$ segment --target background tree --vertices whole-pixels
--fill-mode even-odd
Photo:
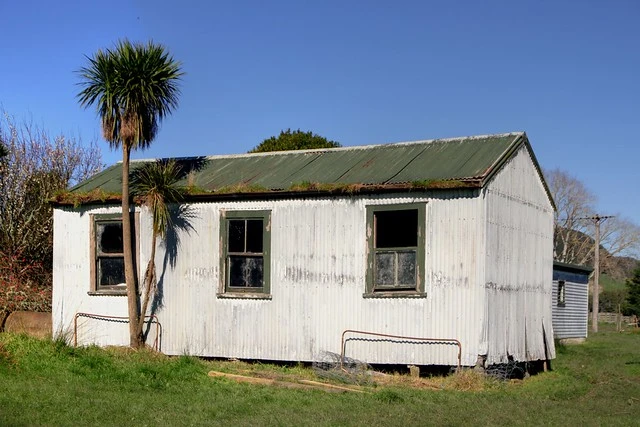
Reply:
[[[555,201],[557,209],[554,219],[554,259],[563,262],[581,265],[592,265],[594,253],[594,229],[593,222],[585,218],[593,217],[596,213],[595,206],[596,198],[594,194],[586,188],[582,182],[565,172],[555,168],[544,173],[550,191]],[[601,223],[601,271],[605,271],[615,278],[624,279],[629,273],[629,265],[635,264],[622,255],[637,256],[640,249],[640,227],[636,224],[619,216],[615,216]]]
[[[0,159],[4,157],[8,154],[8,150],[7,149],[4,145],[0,143]]]
[[[165,239],[168,231],[172,225],[172,220],[169,205],[183,200],[183,191],[175,184],[182,178],[181,169],[174,160],[164,161],[160,160],[155,162],[146,164],[133,172],[131,180],[132,194],[137,197],[150,213],[152,218],[152,231],[151,252],[147,267],[145,271],[141,292],[141,308],[138,322],[139,328],[143,326],[150,298],[155,293],[157,282],[155,261],[157,238]]]
[[[335,141],[328,140],[324,137],[312,133],[311,131],[303,132],[299,129],[292,132],[290,128],[285,131],[281,131],[279,135],[270,137],[248,152],[251,153],[278,151],[295,150],[310,149],[331,148],[339,147],[342,145]]]
[[[53,221],[52,208],[48,201],[58,192],[87,178],[100,170],[102,166],[100,151],[95,143],[84,145],[81,141],[61,135],[52,137],[44,130],[28,122],[18,122],[5,112],[0,111],[0,145],[6,148],[6,155],[0,159],[0,312],[21,309],[44,311],[50,308],[52,262],[53,258]]]
[[[636,269],[632,278],[627,280],[626,285],[627,288],[626,309],[629,314],[635,314],[636,316],[640,316],[640,268]]]
[[[139,325],[140,311],[137,281],[134,265],[131,231],[129,184],[130,155],[132,150],[147,148],[155,138],[160,124],[178,105],[179,88],[178,83],[182,75],[181,64],[173,59],[163,46],[150,42],[143,44],[124,40],[118,42],[113,49],[99,50],[92,57],[88,57],[88,65],[79,69],[82,91],[78,94],[79,102],[84,108],[95,105],[100,118],[103,135],[112,148],[121,148],[123,153],[122,172],[122,218],[124,259],[128,301],[128,312],[130,331],[130,345],[137,348],[144,344],[142,325]]]
[[[554,259],[563,262],[581,265],[585,265],[591,260],[593,248],[593,241],[590,237],[590,222],[580,219],[591,216],[595,211],[594,205],[596,200],[595,196],[586,188],[582,182],[563,171],[556,169],[545,172],[545,177],[551,193],[555,201],[557,208],[554,219]]]

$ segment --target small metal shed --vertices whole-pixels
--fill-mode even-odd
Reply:
[[[578,341],[586,339],[588,334],[588,299],[589,277],[593,269],[588,267],[558,262],[553,263],[552,311],[554,335],[555,339]]]

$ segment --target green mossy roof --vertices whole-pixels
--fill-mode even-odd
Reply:
[[[176,159],[183,167],[184,177],[179,184],[190,189],[190,195],[197,196],[220,194],[235,194],[281,192],[344,192],[397,190],[423,188],[437,189],[466,187],[475,188],[482,187],[488,178],[494,174],[517,148],[528,143],[526,133],[513,133],[377,145],[346,147],[326,149],[182,158]],[[112,195],[121,193],[121,165],[120,161],[71,189],[71,194],[85,194],[97,191]],[[132,169],[154,160],[134,160],[131,164]],[[66,204],[62,198],[59,203]]]

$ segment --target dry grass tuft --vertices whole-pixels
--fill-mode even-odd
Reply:
[[[496,385],[497,381],[481,372],[471,369],[464,369],[441,379],[442,383],[442,388],[447,390],[466,391],[481,391],[492,388]]]

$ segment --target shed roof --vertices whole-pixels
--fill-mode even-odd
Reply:
[[[421,188],[480,188],[499,169],[519,147],[526,145],[538,169],[537,162],[524,132],[510,133],[376,145],[344,147],[339,148],[180,158],[176,159],[183,168],[184,178],[177,184],[198,189],[193,196],[251,193],[255,196],[259,193],[287,193],[355,191],[391,191]],[[122,163],[118,162],[71,189],[71,193],[87,193],[97,190],[111,194],[121,194],[121,183]],[[146,163],[153,160],[132,160],[131,165],[132,170]]]
[[[589,266],[560,262],[561,261],[553,261],[553,269],[555,270],[571,272],[588,275],[593,271],[593,268]]]

